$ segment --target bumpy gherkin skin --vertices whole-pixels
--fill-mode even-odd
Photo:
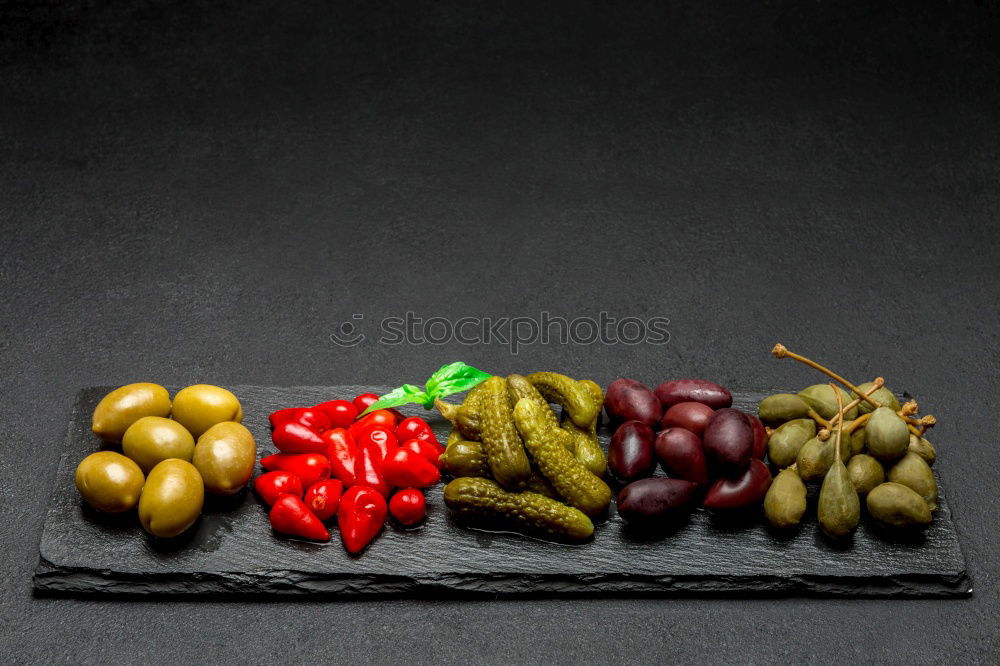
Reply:
[[[588,380],[579,380],[579,384],[592,398],[597,408],[594,419],[586,429],[578,426],[569,418],[564,418],[561,426],[563,430],[570,434],[574,443],[569,447],[577,459],[592,473],[598,477],[603,477],[607,468],[607,461],[597,435],[597,419],[603,404],[604,398],[603,391],[595,382]]]
[[[510,399],[512,405],[517,403],[521,398],[528,398],[537,404],[541,408],[546,420],[553,426],[558,426],[558,420],[552,411],[547,401],[537,389],[523,375],[512,374],[507,377],[507,388]]]
[[[532,383],[546,400],[561,405],[565,412],[574,423],[581,427],[586,428],[597,415],[598,409],[594,403],[592,397],[574,380],[568,376],[552,372],[535,372],[526,377]]]
[[[449,436],[446,450],[439,458],[445,471],[455,478],[466,477],[473,477],[492,478],[485,453],[481,442],[464,439],[458,431],[453,429]],[[559,498],[550,482],[535,469],[532,469],[532,473],[525,485],[525,489],[534,492],[553,498]]]
[[[606,510],[611,500],[611,491],[607,484],[584,467],[567,449],[566,442],[570,437],[568,433],[552,425],[544,418],[543,409],[530,399],[521,399],[514,408],[514,421],[537,468],[552,484],[555,489],[566,502],[589,516],[599,515]]]
[[[470,389],[461,405],[456,405],[440,399],[435,399],[435,405],[444,417],[448,419],[464,438],[478,441],[480,437],[480,429],[479,402],[485,381]]]
[[[482,477],[490,475],[487,459],[480,442],[464,439],[457,429],[453,429],[449,435],[445,451],[440,457],[443,469],[455,477],[462,477],[467,476]]]
[[[509,489],[522,489],[532,474],[530,462],[514,422],[511,406],[504,378],[494,376],[482,383],[483,388],[480,397],[480,413],[481,439],[492,477],[503,487]]]
[[[447,506],[461,519],[486,526],[501,526],[533,535],[578,541],[586,540],[593,534],[594,526],[590,519],[580,511],[555,500],[533,492],[510,493],[506,491],[493,481],[481,478],[460,478],[450,482],[444,489],[444,499]]]

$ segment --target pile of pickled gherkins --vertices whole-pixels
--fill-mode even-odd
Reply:
[[[125,513],[137,507],[139,521],[148,534],[169,539],[182,534],[196,522],[203,508],[205,494],[234,495],[250,481],[256,459],[256,447],[253,436],[241,423],[244,411],[234,393],[220,387],[202,384],[181,389],[172,399],[165,387],[152,383],[134,383],[117,388],[102,399],[92,414],[92,430],[104,443],[105,448],[84,458],[76,469],[75,482],[81,497],[96,510],[111,513]]]
[[[605,514],[613,496],[609,487],[602,479],[607,463],[597,435],[597,420],[605,397],[597,384],[588,380],[579,381],[555,372],[539,372],[527,375],[493,376],[472,388],[460,406],[437,399],[434,405],[454,425],[440,462],[454,478],[444,489],[444,502],[461,521],[474,526],[511,530],[554,539],[576,541],[588,539],[594,532],[593,520]],[[555,413],[549,403],[561,406],[561,416]]]

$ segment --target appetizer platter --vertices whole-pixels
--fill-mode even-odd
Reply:
[[[34,588],[44,594],[424,596],[455,595],[688,594],[807,595],[859,597],[953,597],[972,593],[947,500],[933,466],[939,452],[929,438],[936,417],[919,414],[918,404],[891,391],[882,376],[857,384],[777,344],[772,354],[811,366],[822,380],[799,390],[730,390],[706,379],[667,378],[653,389],[625,376],[604,385],[546,370],[497,376],[458,362],[443,365],[423,386],[221,387],[202,384],[174,390],[150,382],[84,389],[77,397],[41,543]]]

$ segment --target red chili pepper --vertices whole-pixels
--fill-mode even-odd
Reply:
[[[383,473],[387,482],[392,485],[402,487],[425,487],[432,486],[440,480],[440,471],[429,461],[421,455],[404,448],[398,448],[390,457],[385,460],[383,467]]]
[[[295,420],[302,408],[298,407],[293,407],[289,408],[281,409],[271,413],[268,417],[272,428],[276,428],[283,423]]]
[[[336,428],[327,431],[320,436],[328,446],[327,453],[330,460],[332,475],[342,481],[345,487],[357,485],[358,449],[352,436],[344,428]]]
[[[278,426],[272,433],[272,440],[276,447],[283,453],[293,454],[298,453],[324,452],[328,445],[314,432],[308,427],[298,422],[287,422]]]
[[[442,448],[424,440],[418,439],[410,439],[401,444],[400,448],[406,449],[423,457],[433,464],[436,468],[440,469],[442,464],[440,460],[440,455],[444,452]]]
[[[352,403],[356,408],[359,415],[361,413],[372,404],[378,401],[378,396],[373,393],[364,393],[355,397]]]
[[[348,428],[355,420],[359,412],[358,408],[348,400],[331,400],[317,405],[313,408],[319,409],[325,412],[329,418],[331,428]]]
[[[398,445],[396,437],[390,429],[382,426],[373,426],[359,432],[356,436],[355,440],[360,446],[368,442],[375,444],[379,449],[381,453],[381,460],[384,460]]]
[[[328,429],[331,427],[330,418],[324,410],[313,407],[311,408],[304,408],[299,412],[294,421],[306,426],[315,433],[319,433]]]
[[[374,426],[382,426],[387,428],[391,431],[394,431],[396,426],[396,418],[387,410],[377,410],[366,415],[351,425],[349,429],[356,438],[358,433]]]
[[[301,498],[303,494],[303,484],[299,477],[289,472],[283,471],[272,471],[259,475],[254,481],[254,487],[262,500],[271,506],[282,494],[291,494]]]
[[[371,487],[385,497],[389,497],[391,486],[384,477],[382,466],[381,450],[375,443],[366,442],[358,445],[358,456],[356,468],[356,484]]]
[[[327,479],[311,485],[305,493],[304,502],[309,509],[321,520],[327,520],[336,514],[343,489],[343,483],[338,479]]]
[[[439,443],[431,427],[422,419],[418,417],[409,417],[404,419],[397,425],[395,433],[399,441],[405,441],[411,439],[419,439],[427,441],[431,441],[438,445]]]
[[[405,488],[393,494],[388,506],[390,514],[403,526],[410,527],[415,525],[424,519],[426,512],[426,503],[424,495],[420,490],[413,488]]]
[[[311,512],[301,499],[293,495],[281,495],[272,506],[269,516],[271,526],[275,531],[308,539],[320,541],[329,541],[330,536],[328,531],[317,516]]]
[[[295,454],[285,454],[279,453],[262,458],[260,462],[263,468],[270,471],[278,470],[291,473],[300,479],[305,488],[320,480],[329,478],[331,466],[326,456],[317,453]]]
[[[354,486],[346,491],[341,499],[338,511],[338,524],[344,546],[349,553],[356,554],[363,550],[375,537],[383,527],[387,512],[387,506],[385,498],[375,490],[366,486]]]

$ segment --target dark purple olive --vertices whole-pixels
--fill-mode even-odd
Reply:
[[[679,379],[664,382],[655,389],[655,394],[665,411],[679,402],[698,402],[706,405],[715,410],[732,406],[732,396],[729,390],[719,385],[709,381],[700,379]]]
[[[723,472],[735,475],[745,469],[753,451],[754,435],[753,427],[747,415],[739,410],[731,408],[724,408],[715,412],[706,426],[702,438],[706,454],[719,465]]]
[[[649,478],[636,481],[625,486],[619,494],[617,500],[617,512],[626,522],[642,524],[662,524],[681,518],[689,513],[697,485],[681,479]]]
[[[751,454],[753,458],[763,459],[767,449],[768,435],[763,424],[759,418],[755,415],[744,412],[750,421],[754,434],[754,439]]]
[[[734,479],[722,478],[715,481],[709,488],[702,504],[707,508],[715,510],[731,510],[744,508],[762,503],[771,483],[771,475],[766,465],[758,459],[752,459],[746,471],[740,476]]]
[[[650,475],[655,467],[654,448],[654,432],[648,425],[635,421],[627,421],[618,427],[611,439],[608,451],[608,466],[612,473],[621,481],[627,482]]]
[[[682,402],[674,405],[665,412],[661,421],[661,428],[678,427],[688,429],[700,438],[708,421],[714,413],[712,408],[697,402]]]
[[[605,397],[604,406],[612,422],[638,421],[652,427],[658,427],[663,411],[658,400],[655,395],[649,388],[637,381],[625,378],[619,378],[612,382],[608,387]]]
[[[657,435],[654,446],[655,452],[664,470],[672,477],[686,480],[701,486],[707,486],[709,479],[707,463],[701,440],[691,432],[683,428],[676,427],[663,430]]]

